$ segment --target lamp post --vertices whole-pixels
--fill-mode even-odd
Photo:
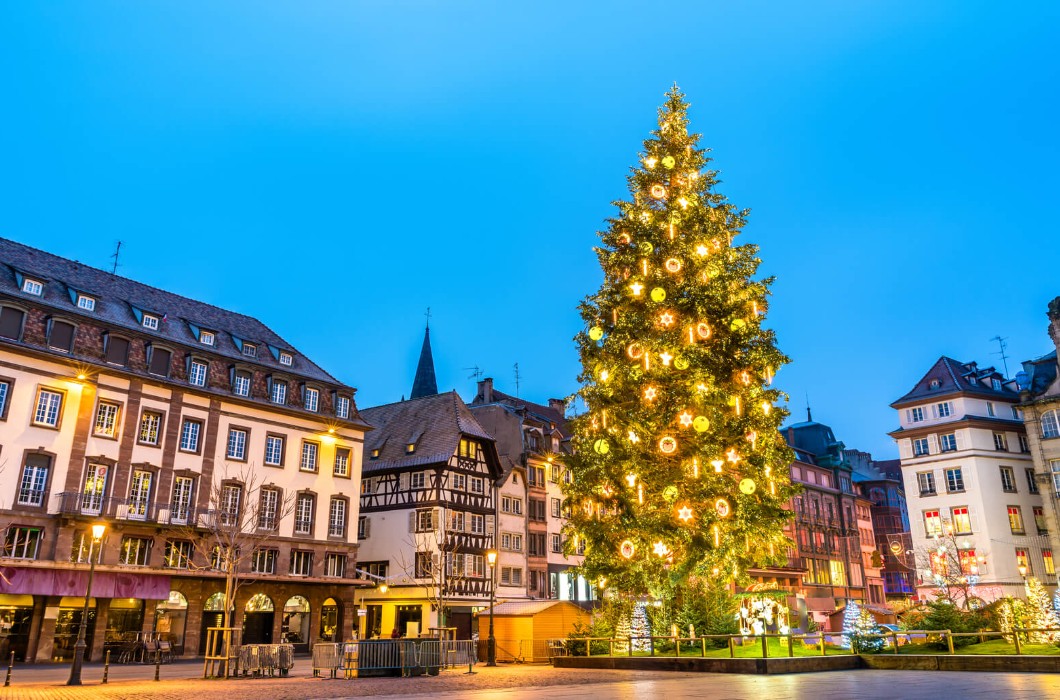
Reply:
[[[92,539],[90,540],[89,559],[90,564],[83,609],[76,642],[74,648],[74,655],[69,678],[66,685],[82,685],[81,675],[86,646],[86,635],[92,584],[96,562],[95,549],[97,544],[100,544],[107,527],[103,524],[92,525]]]
[[[494,617],[495,597],[496,571],[495,567],[497,559],[497,551],[492,549],[487,551],[486,555],[490,570],[490,600],[489,623],[489,631],[487,651],[487,666],[496,666],[496,640],[494,634]]]

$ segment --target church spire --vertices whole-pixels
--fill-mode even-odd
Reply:
[[[428,324],[425,330],[425,335],[410,397],[412,399],[438,394],[432,350],[430,344],[429,317]]]

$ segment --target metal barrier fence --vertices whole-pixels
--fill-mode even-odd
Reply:
[[[736,647],[746,647],[745,641],[750,639],[754,645],[761,644],[761,658],[769,658],[768,639],[781,639],[782,656],[795,657],[795,641],[799,639],[805,647],[815,648],[823,657],[830,650],[848,654],[861,654],[850,634],[825,632],[805,634],[767,634],[751,636],[735,635],[704,635],[697,637],[678,637],[632,636],[619,638],[597,637],[578,637],[549,641],[550,657],[558,655],[583,656],[632,656],[636,653],[646,653],[650,656],[677,657],[697,653],[705,657],[711,642],[711,650],[727,647],[729,658],[736,658]],[[1015,628],[1009,632],[983,630],[975,632],[953,632],[949,630],[908,630],[858,635],[863,638],[878,638],[884,640],[885,648],[889,646],[892,654],[898,654],[904,637],[906,645],[920,641],[945,642],[947,654],[956,655],[954,638],[975,637],[982,643],[989,637],[1000,637],[1013,642],[1015,654],[1021,655],[1027,641],[1020,638],[1032,633],[1053,633],[1060,639],[1060,628]]]
[[[313,645],[313,676],[327,675],[335,679],[341,671],[346,678],[365,676],[399,675],[406,676],[427,674],[435,675],[444,669],[466,666],[471,667],[478,661],[473,640],[400,640],[366,640],[343,643],[322,643]]]
[[[285,677],[293,666],[293,644],[247,644],[239,647],[238,658],[239,670],[244,675],[267,675],[271,676],[277,673]]]

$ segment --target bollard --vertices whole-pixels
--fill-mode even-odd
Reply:
[[[701,641],[701,657],[705,657],[706,653],[706,638],[702,636]]]
[[[111,650],[108,649],[105,653],[105,662],[102,681],[102,684],[107,684],[108,680],[110,660]]]
[[[4,684],[4,687],[9,687],[10,685],[13,667],[14,662],[15,658],[15,653],[13,650],[10,654],[9,663]]]
[[[161,651],[156,651],[155,666],[154,677],[154,681],[160,681],[160,673],[161,655]]]
[[[821,633],[820,646],[821,656],[826,656],[825,639],[825,635],[823,631]]]

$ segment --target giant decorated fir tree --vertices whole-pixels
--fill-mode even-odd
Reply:
[[[688,128],[687,103],[675,85],[659,113],[659,127],[644,144],[644,152],[629,178],[630,200],[616,202],[620,214],[610,220],[597,251],[604,274],[603,287],[580,305],[586,328],[577,337],[583,369],[581,395],[588,409],[574,421],[573,481],[565,492],[572,510],[567,541],[586,550],[582,572],[590,580],[632,593],[644,593],[691,575],[739,578],[749,566],[767,564],[786,553],[783,506],[792,493],[788,467],[793,456],[777,430],[787,413],[780,405],[784,395],[772,386],[774,374],[788,359],[776,348],[774,334],[762,327],[771,279],[756,280],[758,246],[733,244],[748,215],[715,191],[717,172],[706,168],[711,161]]]

